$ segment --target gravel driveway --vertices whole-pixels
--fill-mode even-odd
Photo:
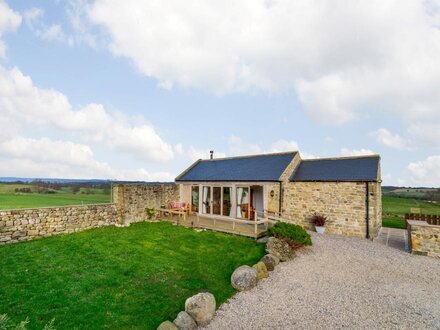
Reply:
[[[350,238],[330,235],[318,235],[312,232],[314,245],[310,249],[300,252],[294,260],[281,264],[270,274],[270,278],[262,280],[252,291],[239,293],[220,307],[214,319],[206,329],[276,329],[359,328],[424,329],[431,328],[440,329],[440,259],[411,255],[407,253],[363,239]]]

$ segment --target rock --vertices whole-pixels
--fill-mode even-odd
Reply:
[[[249,290],[256,286],[258,280],[257,271],[256,269],[245,265],[237,268],[233,273],[231,277],[231,283],[234,288],[240,291],[244,291]]]
[[[254,270],[255,268],[257,272],[257,278],[260,279],[269,277],[268,271],[265,264],[261,261],[259,262],[253,266]]]
[[[274,270],[276,265],[278,265],[280,261],[278,257],[274,255],[270,254],[268,254],[262,257],[261,262],[263,262],[265,264],[268,271],[272,271]]]
[[[280,261],[286,261],[294,258],[295,254],[294,250],[284,241],[280,239],[274,237],[270,237],[266,245],[266,252],[270,254],[274,255],[280,259]]]
[[[197,329],[197,325],[193,318],[187,313],[187,312],[183,311],[178,314],[178,315],[174,321],[174,323],[177,327],[180,330],[195,330]]]
[[[177,326],[173,323],[167,320],[167,321],[162,322],[157,329],[158,330],[178,330]]]
[[[194,320],[199,326],[204,326],[208,324],[213,318],[215,313],[216,305],[215,297],[210,293],[206,292],[204,293],[200,293],[191,297],[186,300],[185,305],[185,310]]]

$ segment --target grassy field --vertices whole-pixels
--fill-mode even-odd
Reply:
[[[0,209],[8,209],[27,208],[51,206],[78,205],[84,204],[105,203],[110,202],[110,195],[104,193],[102,189],[91,189],[92,194],[84,194],[85,190],[83,187],[78,193],[74,194],[66,187],[64,187],[58,192],[50,194],[28,193],[16,193],[14,188],[24,188],[31,187],[30,185],[22,184],[18,185],[10,184],[0,184]]]
[[[409,213],[411,208],[420,208],[421,212],[427,214],[440,214],[440,205],[438,204],[411,198],[385,197],[383,197],[383,201],[382,205],[383,209],[383,217],[382,224],[384,227],[399,228],[404,228],[405,223],[404,218],[405,213]]]
[[[214,294],[219,305],[233,294],[234,290],[230,284],[230,276],[235,268],[244,264],[252,265],[264,255],[264,244],[259,244],[249,238],[208,231],[199,232],[167,223],[136,223],[127,228],[110,227],[90,230],[73,234],[56,236],[42,240],[10,245],[0,246],[0,314],[7,314],[16,323],[29,317],[29,329],[40,329],[54,317],[56,329],[155,329],[165,319],[173,320],[184,307],[185,298],[202,291],[208,291]]]

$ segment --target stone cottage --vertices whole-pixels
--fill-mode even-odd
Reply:
[[[378,155],[354,157],[326,158],[302,160],[299,151],[205,160],[197,161],[175,179],[180,188],[180,199],[190,205],[190,212],[197,217],[222,220],[233,220],[234,225],[241,220],[246,224],[272,215],[299,224],[308,229],[314,229],[310,219],[315,212],[329,217],[325,228],[328,233],[370,238],[376,235],[381,226],[381,194],[380,159]]]

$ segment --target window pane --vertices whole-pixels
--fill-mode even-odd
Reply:
[[[213,214],[220,215],[221,213],[221,187],[213,187],[213,201],[212,205],[213,209]]]
[[[232,188],[230,187],[223,187],[223,214],[221,215],[227,216],[231,216],[231,211],[232,207],[231,200],[231,196]]]
[[[247,187],[238,187],[237,190],[237,218],[239,218],[248,219],[249,215],[249,188]]]
[[[191,208],[192,212],[198,212],[199,210],[199,187],[197,186],[192,186],[191,197],[191,203],[192,207]]]
[[[202,200],[203,206],[202,213],[206,214],[210,214],[211,212],[211,206],[210,201],[211,195],[210,197],[211,191],[211,187],[205,186],[203,186],[203,193]]]

